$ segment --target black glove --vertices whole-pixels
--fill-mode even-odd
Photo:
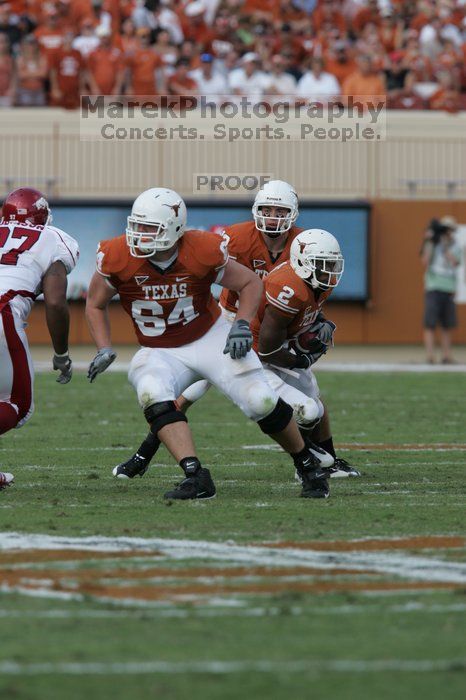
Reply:
[[[322,343],[321,348],[315,352],[301,353],[297,355],[297,359],[295,363],[292,368],[307,369],[317,361],[321,356],[327,352],[328,347]]]
[[[66,384],[71,380],[72,376],[72,362],[67,352],[66,354],[61,356],[54,353],[53,360],[53,369],[61,371],[56,381],[61,384]]]
[[[321,315],[319,319],[311,326],[310,330],[318,335],[316,336],[321,342],[327,346],[329,345],[334,346],[333,337],[334,333],[336,329],[336,325],[331,321],[326,319]]]
[[[93,382],[98,374],[104,372],[108,367],[115,359],[117,355],[111,347],[106,347],[99,350],[94,358],[91,363],[89,367],[87,376],[91,383]]]
[[[234,322],[227,338],[223,354],[230,354],[231,359],[239,359],[245,357],[247,353],[251,350],[253,342],[253,338],[248,321],[241,319],[233,321]]]

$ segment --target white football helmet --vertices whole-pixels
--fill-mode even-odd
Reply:
[[[298,200],[297,193],[291,185],[283,181],[277,180],[266,182],[262,189],[256,195],[252,209],[255,225],[258,230],[273,238],[277,237],[288,231],[292,227],[298,216]],[[261,210],[262,207],[276,207],[285,208],[289,211],[285,216],[279,217],[268,217],[264,216]]]
[[[184,233],[187,216],[186,206],[182,198],[175,191],[165,188],[151,188],[140,194],[134,202],[131,214],[127,219],[126,238],[131,254],[138,258],[150,258],[155,252],[170,249]]]
[[[329,289],[337,286],[343,273],[344,267],[344,259],[337,239],[330,232],[320,229],[308,229],[298,234],[291,244],[290,253],[290,263],[295,273],[307,282],[315,289]]]

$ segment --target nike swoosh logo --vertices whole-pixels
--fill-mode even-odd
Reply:
[[[180,282],[187,280],[189,277],[190,276],[186,276],[182,277],[177,277],[176,280],[177,283]]]

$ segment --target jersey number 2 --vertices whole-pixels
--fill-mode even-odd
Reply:
[[[17,248],[12,248],[0,256],[0,264],[17,266],[19,255],[28,250],[38,241],[41,231],[27,228],[28,227],[15,226],[11,234],[9,226],[0,226],[0,250],[4,247],[8,239],[15,239],[26,238]]]

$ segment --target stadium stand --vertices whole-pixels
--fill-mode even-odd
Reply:
[[[457,112],[466,109],[466,4],[461,0],[151,0],[60,0],[40,2],[33,0],[0,0],[0,107],[48,105],[76,109],[80,92],[111,94],[209,94],[221,100],[223,95],[272,95],[301,98],[317,95],[386,95],[387,107],[401,110],[424,109]]]

